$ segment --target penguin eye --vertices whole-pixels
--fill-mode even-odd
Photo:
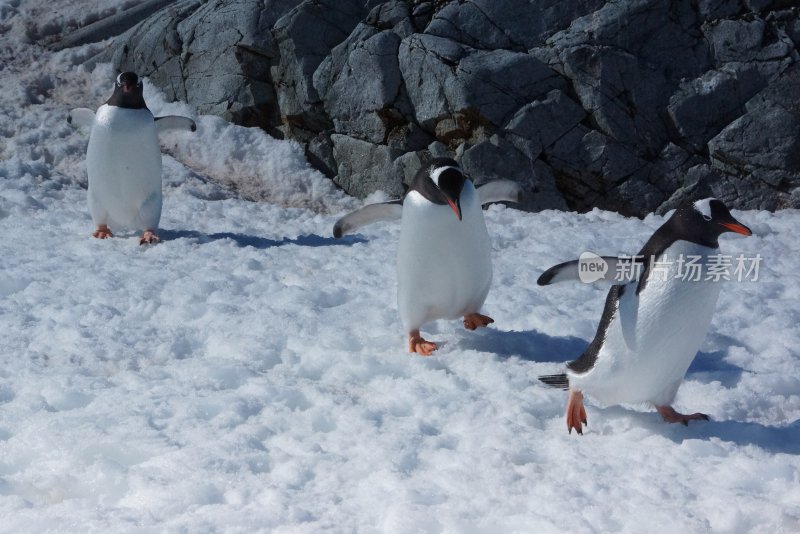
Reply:
[[[705,221],[711,221],[712,219],[713,218],[709,215],[703,214],[702,216]]]

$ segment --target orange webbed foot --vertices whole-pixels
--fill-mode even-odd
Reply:
[[[587,418],[585,408],[583,402],[583,395],[581,391],[570,389],[566,412],[566,420],[569,434],[572,430],[574,428],[578,434],[582,435],[583,425],[588,426]]]
[[[429,356],[437,349],[437,345],[435,342],[427,341],[420,335],[419,330],[414,330],[409,335],[409,352],[419,354],[423,356]]]
[[[690,420],[709,420],[709,416],[702,413],[686,414],[682,414],[673,409],[671,406],[656,406],[657,411],[662,417],[665,422],[672,423],[681,423],[687,427]]]
[[[160,242],[160,238],[151,230],[146,230],[140,240],[139,244],[141,245],[150,244],[154,244]]]
[[[471,313],[464,316],[463,324],[466,329],[470,330],[474,330],[480,327],[485,327],[494,322],[494,321],[491,317],[477,313]]]
[[[105,239],[113,236],[113,234],[107,225],[102,224],[97,226],[97,228],[92,234],[93,237],[101,239]]]

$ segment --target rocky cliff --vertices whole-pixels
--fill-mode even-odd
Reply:
[[[609,209],[633,215],[668,209],[687,196],[713,194],[733,207],[771,209],[800,206],[800,10],[797,2],[761,0],[575,0],[442,0],[434,2],[362,0],[162,0],[160,8],[116,37],[100,59],[147,76],[174,98],[191,102],[198,110],[304,142],[309,160],[347,192],[360,198],[378,189],[397,195],[425,158],[442,154],[455,155],[476,182],[499,177],[517,180],[529,191],[525,209]]]

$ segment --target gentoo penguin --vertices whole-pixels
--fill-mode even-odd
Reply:
[[[568,364],[566,374],[544,376],[539,379],[547,384],[569,390],[566,418],[568,430],[576,429],[579,435],[587,422],[583,399],[583,392],[603,404],[652,404],[666,422],[687,424],[691,419],[709,419],[704,413],[680,414],[671,407],[679,387],[704,338],[712,317],[721,287],[720,277],[710,276],[709,266],[720,261],[718,238],[724,231],[750,236],[751,230],[732,217],[726,206],[719,199],[707,198],[693,203],[685,203],[652,235],[638,254],[631,258],[603,258],[608,268],[601,280],[615,284],[610,289],[595,337],[581,356]],[[554,266],[543,273],[538,280],[539,286],[579,278],[588,263],[578,260]]]
[[[334,226],[334,236],[338,237],[372,222],[401,218],[401,232],[397,256],[398,304],[402,322],[409,341],[409,351],[428,356],[437,348],[436,343],[423,339],[419,329],[424,323],[438,319],[463,317],[464,326],[470,330],[489,325],[494,320],[480,312],[489,290],[492,278],[491,246],[481,206],[490,202],[505,201],[520,202],[521,188],[516,183],[505,180],[491,182],[476,189],[471,180],[467,179],[457,162],[448,158],[435,158],[421,168],[417,173],[404,197],[398,200],[366,206],[340,219]]]
[[[72,110],[67,118],[69,122],[78,126],[91,126],[87,152],[88,198],[89,209],[96,227],[93,236],[102,239],[113,236],[109,225],[144,230],[139,244],[157,243],[159,239],[156,233],[162,209],[162,167],[158,133],[170,129],[188,129],[193,131],[197,128],[191,119],[175,116],[154,118],[144,101],[142,82],[134,72],[124,72],[117,77],[113,95],[95,113],[85,107]]]

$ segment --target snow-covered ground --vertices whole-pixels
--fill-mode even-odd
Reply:
[[[103,3],[65,2],[67,12],[50,13],[42,0],[0,4],[0,370],[0,530],[10,532],[70,531],[303,532],[799,532],[800,526],[800,272],[797,261],[800,212],[738,212],[734,215],[754,230],[754,237],[723,236],[724,252],[763,257],[757,281],[731,282],[724,288],[710,332],[678,395],[676,409],[707,412],[713,420],[684,426],[668,425],[646,407],[588,407],[589,427],[584,436],[567,434],[563,416],[565,394],[537,382],[537,375],[558,372],[592,339],[604,300],[604,289],[581,284],[538,287],[534,282],[544,268],[587,251],[634,254],[663,218],[628,219],[607,212],[529,214],[496,205],[485,212],[493,244],[495,280],[484,310],[497,320],[488,330],[467,333],[457,321],[432,323],[423,331],[444,345],[431,359],[408,355],[396,308],[394,260],[399,224],[377,224],[341,241],[330,237],[333,221],[360,203],[343,195],[304,162],[299,146],[201,115],[197,134],[175,133],[164,139],[165,199],[161,245],[140,247],[134,233],[103,241],[93,239],[86,203],[84,154],[88,135],[65,124],[66,111],[77,106],[96,107],[109,96],[115,72],[106,64],[89,71],[79,66],[99,45],[54,54],[24,41],[24,33],[37,38]],[[145,96],[153,112],[195,114],[187,104],[167,102],[148,84]],[[243,187],[270,201],[257,203],[240,199]]]

